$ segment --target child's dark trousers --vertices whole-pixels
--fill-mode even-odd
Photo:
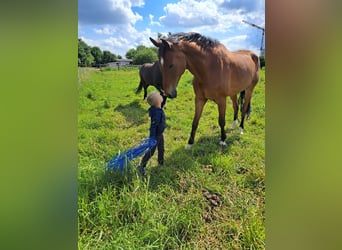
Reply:
[[[142,159],[140,166],[141,168],[145,168],[148,161],[153,155],[157,147],[158,149],[158,163],[161,165],[165,164],[164,163],[164,137],[162,133],[161,135],[157,135],[156,140],[157,140],[157,144],[151,148],[148,152],[146,152]]]

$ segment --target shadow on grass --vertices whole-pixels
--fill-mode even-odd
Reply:
[[[195,141],[195,142],[191,150],[192,150],[195,156],[200,157],[204,157],[209,154],[218,153],[229,154],[231,146],[233,145],[235,141],[239,141],[240,140],[240,136],[238,134],[230,133],[231,132],[227,133],[226,145],[224,146],[219,145],[220,136],[205,136],[201,137],[198,141]]]
[[[168,185],[176,190],[179,187],[178,182],[180,173],[190,171],[195,171],[196,167],[203,164],[209,164],[210,159],[212,155],[221,154],[229,154],[231,147],[235,141],[239,141],[240,139],[239,135],[229,135],[226,141],[227,145],[223,147],[219,145],[217,136],[206,136],[202,137],[196,142],[194,144],[190,150],[186,150],[183,146],[178,148],[172,152],[170,156],[165,159],[165,166],[160,166],[149,169],[150,177],[150,186],[152,190],[157,189],[159,185]]]
[[[218,136],[205,136],[198,139],[190,150],[187,150],[182,146],[173,151],[169,156],[165,158],[165,165],[154,167],[147,164],[147,170],[149,181],[149,189],[152,191],[159,191],[159,186],[163,186],[167,185],[175,191],[179,191],[180,188],[179,183],[180,177],[182,173],[190,171],[202,171],[197,168],[202,165],[209,164],[212,157],[218,154],[229,154],[231,147],[235,141],[239,141],[240,139],[239,135],[233,135],[228,136],[226,141],[227,145],[223,147],[218,144]],[[129,168],[127,171],[123,172],[107,170],[105,168],[97,173],[97,176],[91,181],[87,182],[88,197],[92,200],[105,189],[116,189],[118,195],[122,189],[129,189],[134,187],[134,181],[137,177],[146,181],[143,177],[138,177],[138,176],[135,166],[141,161],[141,156],[129,164]],[[153,157],[153,158],[157,158],[157,150]]]
[[[141,106],[139,101],[137,100],[134,101],[128,104],[124,105],[119,104],[119,105],[113,110],[122,113],[125,117],[127,122],[128,122],[132,125],[130,126],[136,125],[140,125],[146,122],[144,119],[144,116],[147,112],[147,110],[143,109]]]

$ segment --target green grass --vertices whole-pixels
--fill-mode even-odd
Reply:
[[[136,95],[135,91],[139,82],[138,69],[114,70],[92,70],[80,68],[79,75],[78,140],[79,158],[78,179],[79,187],[78,210],[79,232],[79,249],[265,249],[265,79],[263,70],[252,99],[252,116],[245,124],[244,135],[238,135],[236,130],[230,131],[233,114],[230,98],[227,98],[226,125],[227,135],[227,146],[223,148],[219,147],[220,134],[217,105],[210,101],[205,106],[198,128],[194,145],[189,152],[184,149],[190,134],[192,120],[194,113],[194,95],[191,83],[192,76],[187,70],[182,77],[178,86],[178,97],[168,101],[165,112],[167,119],[167,127],[165,131],[165,167],[158,166],[156,154],[152,157],[147,166],[148,177],[145,181],[141,180],[132,166],[139,163],[140,158],[132,161],[130,169],[123,175],[119,173],[106,171],[106,163],[119,152],[136,145],[149,135],[148,103],[142,100],[143,94]],[[219,198],[216,202],[206,196],[205,191]],[[156,90],[150,86],[149,92]]]

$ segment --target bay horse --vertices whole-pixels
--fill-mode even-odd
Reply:
[[[158,61],[157,61],[153,63],[146,63],[141,66],[139,70],[140,82],[138,87],[136,90],[136,94],[140,93],[144,88],[144,93],[143,100],[146,99],[148,86],[152,85],[153,86],[158,90],[163,97],[162,107],[164,107],[166,103],[167,98],[163,93],[161,88],[162,80],[162,75],[159,66]]]
[[[162,85],[162,90],[167,97],[174,98],[177,96],[177,86],[181,76],[187,68],[193,75],[193,87],[195,94],[195,112],[193,120],[191,133],[186,148],[189,149],[193,145],[196,132],[203,108],[208,99],[214,101],[218,106],[219,119],[218,120],[221,131],[221,136],[220,145],[226,145],[225,119],[226,103],[226,97],[229,96],[233,102],[234,112],[234,119],[233,126],[238,123],[237,119],[238,105],[237,94],[244,91],[244,95],[245,99],[243,103],[239,133],[243,134],[245,115],[249,112],[250,102],[254,88],[259,80],[260,62],[258,56],[252,52],[248,50],[229,51],[225,46],[218,41],[202,35],[198,33],[191,32],[189,33],[177,33],[169,35],[166,39],[155,40],[150,37],[151,42],[158,48],[158,59],[163,80]]]
[[[148,86],[152,85],[153,86],[161,93],[162,76],[158,63],[158,61],[157,61],[153,63],[146,63],[141,66],[139,70],[140,82],[138,87],[136,91],[136,94],[140,93],[144,88],[144,95],[143,99],[145,99],[147,95],[147,90]]]

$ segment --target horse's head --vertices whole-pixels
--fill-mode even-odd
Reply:
[[[162,87],[164,94],[171,98],[174,98],[178,95],[176,90],[179,80],[181,76],[184,72],[186,68],[186,61],[185,56],[182,52],[177,45],[169,41],[163,39],[159,40],[155,40],[150,37],[151,42],[157,47],[159,48],[158,54],[159,64],[163,79],[162,83]]]

